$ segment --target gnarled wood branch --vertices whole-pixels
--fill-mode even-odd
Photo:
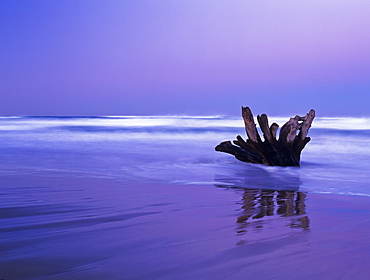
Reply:
[[[270,126],[269,125],[267,114],[258,115],[257,120],[263,134],[264,141],[262,141],[255,124],[252,112],[249,107],[242,107],[242,114],[248,139],[245,141],[239,134],[236,138],[238,139],[233,141],[234,145],[229,141],[223,142],[216,146],[214,150],[232,154],[239,160],[246,162],[256,163],[274,166],[299,166],[301,153],[306,144],[310,141],[310,137],[307,137],[308,132],[315,117],[315,111],[311,110],[306,116],[302,117],[297,115],[286,123],[281,127],[278,141],[276,138],[278,128],[278,124],[274,123]]]

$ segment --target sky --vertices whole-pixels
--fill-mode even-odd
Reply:
[[[255,114],[265,113],[276,116],[304,115],[312,108],[316,110],[318,116],[370,116],[370,1],[349,0],[258,0],[71,0],[0,0],[0,115],[236,115],[240,115],[240,106],[249,106]]]

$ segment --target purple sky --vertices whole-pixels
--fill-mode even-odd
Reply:
[[[216,0],[121,0],[117,1],[73,0],[54,1],[46,0],[0,0],[0,115],[125,115],[172,114],[219,114],[240,115],[240,106],[250,106],[256,114],[284,115],[305,114],[311,108],[316,109],[318,116],[349,116],[370,115],[370,2],[353,0],[280,1]]]

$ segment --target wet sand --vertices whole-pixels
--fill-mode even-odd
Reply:
[[[248,190],[205,185],[147,184],[136,182],[122,182],[106,178],[87,178],[58,173],[30,174],[22,175],[3,172],[1,176],[0,243],[0,279],[10,280],[25,279],[183,279],[367,279],[370,274],[370,198],[366,197],[303,193],[299,191]]]

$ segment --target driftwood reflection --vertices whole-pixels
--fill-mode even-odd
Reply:
[[[215,186],[223,188],[230,188],[241,194],[240,206],[236,220],[237,229],[236,227],[237,234],[242,240],[237,243],[242,244],[249,242],[258,242],[262,239],[281,238],[289,235],[294,231],[305,231],[309,230],[310,224],[309,218],[306,212],[306,194],[300,191],[301,181],[299,177],[299,170],[294,168],[263,168],[253,165],[244,165],[242,166],[233,166],[237,171],[220,174],[215,174]]]
[[[246,189],[242,198],[242,205],[243,213],[237,219],[237,223],[242,223],[246,222],[250,219],[261,219],[266,216],[270,216],[277,215],[283,217],[287,217],[300,216],[295,223],[290,224],[291,227],[298,227],[304,229],[309,229],[309,220],[307,216],[305,216],[305,202],[306,194],[302,192],[286,191],[260,190]]]
[[[255,233],[264,229],[271,230],[269,236],[271,236],[288,233],[287,229],[309,230],[310,222],[305,210],[306,206],[305,204],[306,194],[302,192],[292,191],[282,191],[250,189],[245,189],[242,196],[241,205],[242,214],[237,217],[237,234],[240,236],[245,235],[249,232]],[[241,244],[250,240],[243,240],[238,243]],[[251,238],[250,233],[246,238]]]

